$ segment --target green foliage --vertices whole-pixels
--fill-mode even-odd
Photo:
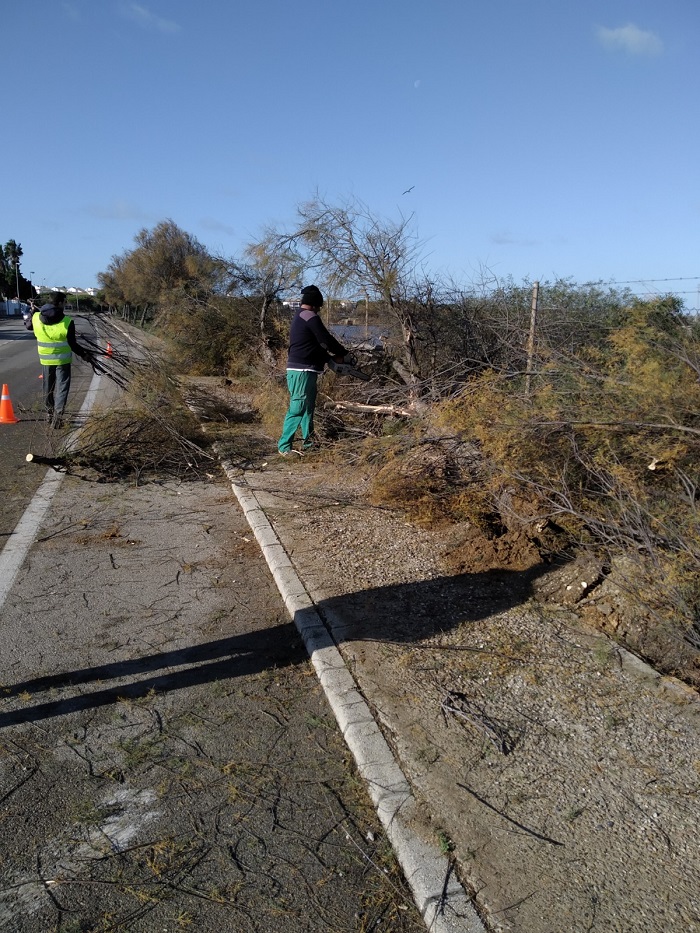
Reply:
[[[99,299],[87,294],[78,294],[74,296],[70,295],[66,308],[67,312],[71,314],[81,313],[95,313],[102,310],[102,305]]]
[[[282,330],[278,313],[282,294],[292,289],[301,287],[304,264],[303,258],[290,242],[281,241],[274,231],[267,230],[260,242],[249,244],[245,252],[246,265],[237,267],[237,277],[244,294],[248,293],[250,300],[254,300],[257,308],[261,351],[266,363],[273,363],[277,352],[282,346]]]
[[[455,848],[455,844],[446,832],[442,830],[438,830],[437,835],[440,850],[443,855],[448,855],[453,852]]]
[[[19,297],[21,301],[25,301],[34,296],[34,289],[30,282],[22,275],[20,268],[23,251],[21,245],[11,238],[0,250],[0,297],[5,296],[9,298]]]
[[[168,339],[176,365],[181,372],[197,375],[224,375],[228,373],[236,360],[242,357],[247,359],[254,355],[258,337],[255,305],[243,299],[231,299],[224,297],[211,298],[206,304],[179,303],[161,313],[157,321],[158,329]]]
[[[136,247],[112,259],[107,271],[98,275],[98,280],[109,304],[127,304],[143,307],[149,305],[161,307],[181,298],[202,298],[216,291],[223,282],[226,272],[223,264],[214,259],[196,239],[182,230],[171,219],[160,223],[152,230],[142,229],[135,238]]]
[[[545,346],[539,348],[537,374],[529,397],[523,392],[523,379],[506,372],[484,371],[457,397],[442,407],[442,422],[477,441],[492,468],[488,485],[494,501],[507,485],[537,499],[540,515],[564,529],[571,541],[593,548],[610,560],[623,552],[634,556],[638,570],[637,589],[646,606],[662,616],[682,615],[693,640],[700,634],[700,521],[698,513],[700,482],[700,349],[697,326],[685,319],[675,298],[649,302],[637,301],[615,310],[614,320],[588,344],[580,340],[578,354],[570,352],[566,359]]]
[[[98,276],[102,288],[101,299],[131,321],[142,326],[148,323],[171,344],[173,359],[182,372],[199,375],[228,373],[232,367],[262,357],[267,364],[274,364],[277,355],[286,344],[288,323],[281,311],[279,293],[299,281],[299,258],[291,248],[278,248],[269,237],[247,249],[245,264],[213,256],[193,237],[169,221],[163,221],[150,231],[144,229],[137,235],[135,248],[113,258],[107,270]]]
[[[511,281],[500,282],[489,288],[464,290],[424,276],[412,282],[409,297],[411,315],[416,327],[416,343],[422,371],[430,380],[430,393],[449,394],[455,386],[483,370],[523,372],[527,365],[527,342],[530,323],[532,296],[532,284],[517,285]],[[550,361],[567,360],[589,346],[603,343],[614,320],[629,299],[627,293],[592,285],[580,287],[564,280],[541,283],[536,333],[539,352],[548,356]]]

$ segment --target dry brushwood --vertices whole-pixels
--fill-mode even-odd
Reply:
[[[441,702],[441,708],[446,721],[448,712],[472,726],[478,732],[486,737],[502,755],[507,755],[513,751],[516,742],[511,730],[487,714],[481,706],[462,693],[450,691]]]
[[[169,478],[181,479],[199,477],[203,461],[212,461],[213,457],[184,432],[193,433],[192,424],[185,424],[181,411],[173,418],[173,411],[155,412],[140,408],[118,412],[112,412],[92,418],[85,427],[77,442],[65,456],[67,469],[78,467],[95,469],[103,479],[114,480],[133,478],[138,482],[146,479]]]
[[[201,432],[197,423],[183,402],[179,385],[160,356],[137,343],[133,352],[117,349],[117,341],[126,339],[110,326],[108,321],[100,320],[100,341],[82,339],[89,347],[93,369],[111,380],[124,391],[123,402],[119,409],[92,415],[77,437],[72,439],[69,449],[61,452],[62,464],[68,472],[89,469],[96,471],[103,480],[112,481],[130,478],[140,481],[161,478],[194,478],[201,474],[203,460],[208,463],[215,458],[200,445]],[[101,347],[106,341],[109,351]]]

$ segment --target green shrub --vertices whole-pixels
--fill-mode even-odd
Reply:
[[[485,487],[495,503],[505,487],[519,489],[526,497],[536,495],[541,516],[563,528],[571,542],[591,548],[608,560],[625,551],[636,556],[639,569],[638,596],[659,615],[681,615],[693,640],[700,634],[700,527],[698,500],[700,477],[700,355],[697,327],[684,318],[673,298],[653,302],[636,302],[623,312],[605,338],[566,360],[541,349],[530,395],[525,395],[523,379],[504,372],[487,371],[472,380],[458,396],[440,407],[440,421],[452,430],[477,441],[489,467]]]

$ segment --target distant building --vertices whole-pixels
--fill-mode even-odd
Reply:
[[[29,305],[24,302],[9,299],[4,301],[0,301],[0,313],[9,317],[21,316],[24,312],[29,310]]]
[[[74,295],[87,295],[94,297],[97,293],[98,289],[94,287],[88,288],[57,286],[50,286],[43,285],[34,287],[38,294],[49,294],[53,292],[65,292]]]

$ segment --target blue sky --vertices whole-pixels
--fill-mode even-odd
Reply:
[[[7,5],[1,16],[5,67],[0,240],[16,239],[24,246],[23,272],[38,284],[90,287],[113,256],[130,248],[138,231],[169,217],[213,251],[235,256],[268,225],[290,226],[297,206],[318,191],[332,203],[356,196],[382,217],[408,216],[425,246],[426,267],[469,284],[487,275],[518,280],[673,280],[634,289],[686,292],[686,305],[697,308],[700,282],[699,86],[700,6],[696,0],[360,0],[350,3],[316,0],[143,0],[27,0]]]

